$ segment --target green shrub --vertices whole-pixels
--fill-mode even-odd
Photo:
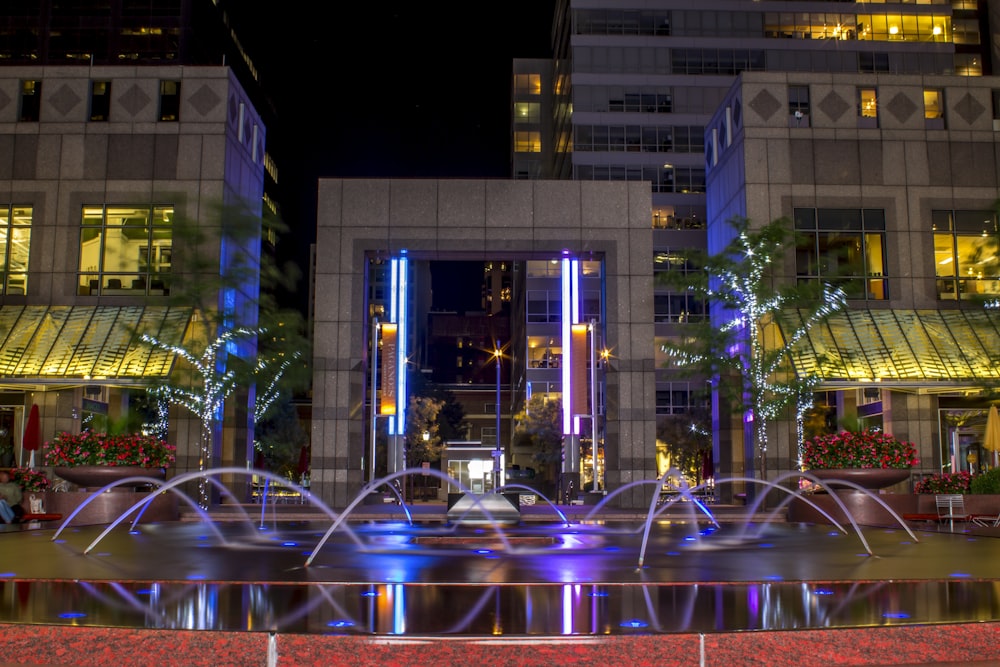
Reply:
[[[984,473],[973,476],[970,487],[972,494],[1000,494],[1000,468],[993,468]]]

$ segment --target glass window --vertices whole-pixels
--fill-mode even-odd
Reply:
[[[40,119],[40,109],[42,82],[38,80],[22,80],[21,85],[20,108],[19,120],[22,122],[38,122]]]
[[[180,96],[181,81],[165,80],[160,82],[160,107],[159,120],[175,122],[179,120]]]
[[[660,415],[689,413],[693,408],[702,408],[706,406],[704,393],[699,391],[687,382],[673,382],[669,383],[657,383],[656,398],[656,414]]]
[[[990,211],[960,210],[932,211],[932,230],[934,237],[934,258],[938,299],[972,299],[978,296],[1000,294],[1000,264],[998,257],[997,215]]]
[[[877,93],[875,88],[860,88],[858,92],[859,94],[859,115],[863,118],[877,118]]]
[[[561,322],[561,296],[559,291],[537,290],[527,290],[527,321],[533,323],[541,323],[545,322],[556,323]]]
[[[91,81],[90,109],[90,121],[108,121],[109,119],[111,96],[111,81]]]
[[[169,291],[169,280],[172,267],[172,206],[157,206],[146,208],[115,206],[85,206],[82,215],[78,281],[78,292],[83,295],[166,295]]]
[[[540,122],[540,104],[536,103],[520,102],[514,103],[514,122],[519,123],[536,123]]]
[[[516,74],[514,77],[514,88],[516,94],[541,95],[541,76],[538,74]]]
[[[33,208],[25,206],[12,206],[0,209],[0,294],[15,295],[22,295],[26,293],[28,277],[28,266]]]
[[[925,119],[937,119],[943,117],[943,92],[936,89],[925,89],[923,93],[924,103],[924,113]]]
[[[540,132],[531,132],[519,131],[514,133],[514,148],[515,152],[528,153],[536,153],[541,152]]]
[[[808,116],[810,111],[809,94],[809,87],[806,85],[789,85],[788,90],[789,113],[792,115],[800,114],[803,116]]]
[[[844,289],[850,299],[884,300],[888,298],[886,275],[885,220],[884,210],[879,209],[794,209],[796,236],[796,270],[800,282],[821,281],[837,285]]]

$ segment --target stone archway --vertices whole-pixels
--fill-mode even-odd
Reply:
[[[311,490],[333,507],[342,507],[354,500],[364,484],[366,374],[368,370],[365,267],[372,254],[432,257],[454,255],[485,261],[497,256],[566,253],[574,257],[594,253],[604,256],[607,311],[607,344],[615,353],[608,377],[606,402],[605,483],[609,492],[637,480],[655,480],[655,391],[651,203],[648,183],[470,180],[360,180],[326,179],[319,181],[316,258],[314,270],[314,361]],[[634,487],[619,497],[618,505],[644,507],[654,488]]]

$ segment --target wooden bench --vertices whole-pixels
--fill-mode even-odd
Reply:
[[[60,513],[25,513],[20,519],[20,523],[28,523],[34,521],[60,521],[64,516]]]

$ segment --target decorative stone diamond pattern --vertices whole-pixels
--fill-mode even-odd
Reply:
[[[151,98],[137,85],[133,85],[118,99],[125,110],[132,116],[138,115],[151,102]]]
[[[0,90],[0,110],[5,108],[11,103],[12,99],[9,95],[7,95],[4,91]]]
[[[769,120],[781,107],[780,102],[768,91],[764,90],[757,94],[750,102],[749,107],[761,117],[765,121]]]
[[[966,93],[956,104],[954,108],[956,112],[967,124],[971,125],[986,111],[985,107],[981,104],[970,94]]]
[[[887,110],[901,123],[905,123],[918,109],[917,105],[907,96],[903,93],[899,91],[886,106]]]
[[[832,120],[837,122],[852,106],[839,95],[835,91],[831,91],[819,103],[818,108]]]
[[[202,86],[188,99],[196,111],[203,116],[207,115],[211,111],[218,106],[222,100],[208,84]]]
[[[75,93],[69,85],[63,84],[50,99],[51,106],[63,116],[65,116],[77,106],[83,99]]]

